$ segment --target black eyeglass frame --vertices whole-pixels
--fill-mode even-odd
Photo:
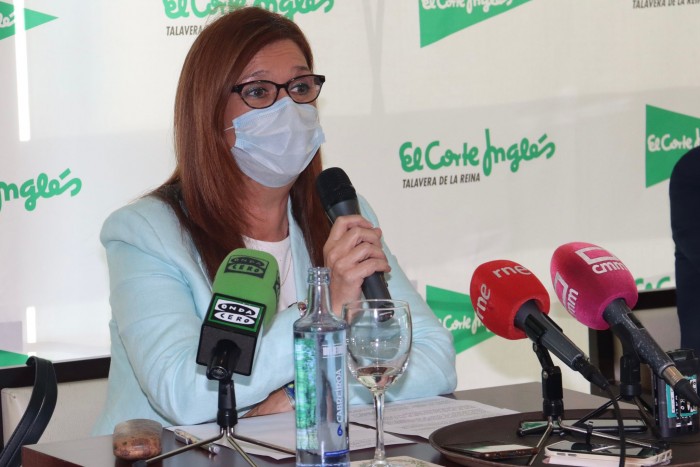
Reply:
[[[231,90],[232,93],[237,93],[248,107],[255,109],[263,109],[272,106],[277,100],[280,90],[284,89],[292,100],[296,103],[301,104],[308,104],[314,102],[319,96],[326,78],[325,75],[311,74],[305,74],[292,78],[288,81],[286,83],[280,84],[267,80],[258,80],[234,85]],[[257,83],[267,83],[276,86],[276,93],[274,98],[271,103],[263,107],[253,107],[246,101],[241,92],[245,86],[248,86]],[[288,86],[295,81],[306,77],[313,77],[320,82],[317,95],[312,100],[304,102],[298,102],[289,91]]]

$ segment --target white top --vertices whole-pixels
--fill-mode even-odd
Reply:
[[[290,237],[288,236],[283,240],[275,242],[262,241],[243,236],[244,242],[247,248],[266,252],[272,255],[276,260],[278,264],[280,277],[280,295],[277,310],[278,312],[287,308],[297,302],[296,295],[296,286],[293,268]]]

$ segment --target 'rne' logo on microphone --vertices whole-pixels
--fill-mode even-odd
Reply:
[[[515,274],[530,275],[533,273],[523,266],[517,264],[513,266],[505,266],[492,271],[492,274],[497,278],[508,277]]]
[[[566,309],[571,315],[576,316],[576,305],[579,294],[577,290],[571,288],[557,270],[553,281],[553,285],[555,292]]]
[[[595,246],[590,246],[578,250],[574,252],[590,266],[592,271],[596,274],[604,274],[608,272],[622,270],[627,270],[627,268],[618,258],[602,248]]]
[[[479,319],[483,322],[483,317],[488,305],[488,301],[491,296],[491,290],[487,287],[485,283],[482,283],[479,289],[479,297],[476,303],[475,312]],[[506,266],[490,271],[496,278],[501,279],[515,274],[532,275],[532,272],[520,265],[516,264],[512,266]]]
[[[237,273],[246,274],[258,277],[263,278],[269,265],[269,262],[263,259],[247,256],[232,256],[226,265],[224,273]]]
[[[485,285],[487,284],[482,283],[479,289],[479,297],[476,304],[475,312],[479,319],[483,322],[483,315],[486,310],[487,305],[489,300],[491,296],[491,290]]]
[[[261,308],[242,303],[229,300],[222,298],[217,298],[213,312],[213,316],[218,319],[225,322],[248,327],[252,327],[256,322],[261,310]]]

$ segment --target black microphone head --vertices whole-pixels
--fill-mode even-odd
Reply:
[[[317,191],[321,202],[326,212],[333,206],[341,202],[357,199],[356,191],[344,170],[338,167],[332,167],[322,171],[318,176],[316,182]]]

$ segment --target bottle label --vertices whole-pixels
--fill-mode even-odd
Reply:
[[[296,426],[297,432],[296,437],[297,449],[316,451],[319,447],[316,419],[316,398],[315,381],[316,375],[315,340],[311,339],[297,338],[294,343],[296,414]]]
[[[346,374],[346,355],[345,332],[338,334],[332,332],[319,340],[318,336],[314,339],[297,336],[294,341],[297,443],[297,450],[316,453],[322,456],[337,456],[348,452],[348,430],[346,393],[347,389]]]
[[[329,378],[331,384],[333,397],[336,408],[335,412],[336,420],[338,424],[338,436],[343,436],[342,428],[346,419],[345,406],[345,394],[346,388],[345,377],[344,358],[346,351],[346,346],[343,344],[336,344],[334,345],[323,346],[323,359],[333,359],[326,364],[325,367],[333,370],[333,376]]]

